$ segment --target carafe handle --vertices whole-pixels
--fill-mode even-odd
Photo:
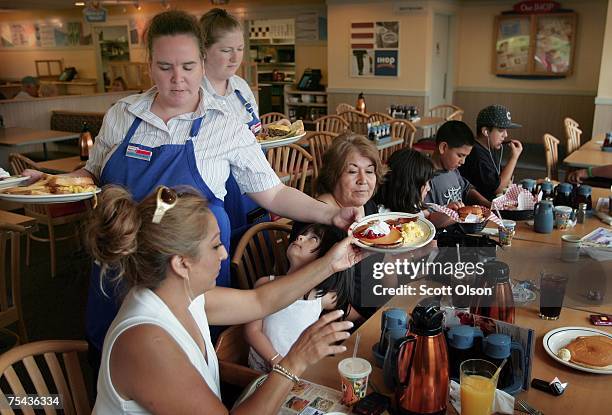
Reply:
[[[512,356],[514,355],[513,351],[518,351],[519,357],[519,362],[520,372],[522,376],[525,372],[525,353],[522,345],[516,341],[512,341],[511,343],[510,358],[508,364],[513,364]],[[523,376],[518,377],[515,372],[513,381],[512,390],[520,390],[523,385]]]
[[[412,365],[414,355],[414,351],[416,347],[416,337],[412,335],[401,338],[396,344],[397,349],[398,347],[397,360],[397,377],[399,385],[403,386],[407,386],[409,381],[409,375]]]

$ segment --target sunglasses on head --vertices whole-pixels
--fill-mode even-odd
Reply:
[[[156,209],[152,219],[152,223],[159,224],[167,211],[173,208],[176,204],[180,195],[173,189],[169,188],[165,186],[161,186],[157,191],[156,202]]]

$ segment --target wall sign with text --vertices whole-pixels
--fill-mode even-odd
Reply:
[[[398,77],[399,55],[399,21],[385,21],[383,22],[352,22],[350,29],[350,76],[355,77],[389,76]]]

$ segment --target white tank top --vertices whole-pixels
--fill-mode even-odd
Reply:
[[[322,311],[322,296],[311,300],[298,300],[286,307],[268,316],[263,319],[263,332],[270,341],[272,345],[281,356],[285,356],[293,344],[305,329],[317,321]],[[267,371],[267,363],[252,347],[249,352],[248,362],[250,367],[256,370],[263,372]],[[270,280],[274,280],[274,276],[269,276]]]
[[[154,324],[167,331],[182,349],[191,363],[198,371],[211,390],[220,398],[220,385],[218,361],[212,344],[204,306],[206,301],[203,294],[193,300],[189,309],[200,330],[206,347],[207,360],[197,344],[162,300],[151,290],[144,288],[138,288],[130,290],[124,301],[105,338],[102,354],[101,365],[97,385],[97,399],[92,414],[144,414],[148,412],[134,401],[127,401],[121,398],[112,384],[110,373],[110,355],[116,339],[126,330],[132,327],[143,324]]]

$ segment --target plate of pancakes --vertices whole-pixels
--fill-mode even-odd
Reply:
[[[565,365],[581,371],[598,374],[612,374],[612,334],[598,329],[583,327],[562,327],[550,331],[544,336],[543,343],[544,349],[552,358]]]
[[[397,253],[408,252],[427,245],[435,236],[435,227],[431,222],[419,215],[399,212],[390,212],[370,215],[363,218],[359,221],[354,223],[349,227],[348,234],[356,238],[356,245],[367,250],[380,253]]]

